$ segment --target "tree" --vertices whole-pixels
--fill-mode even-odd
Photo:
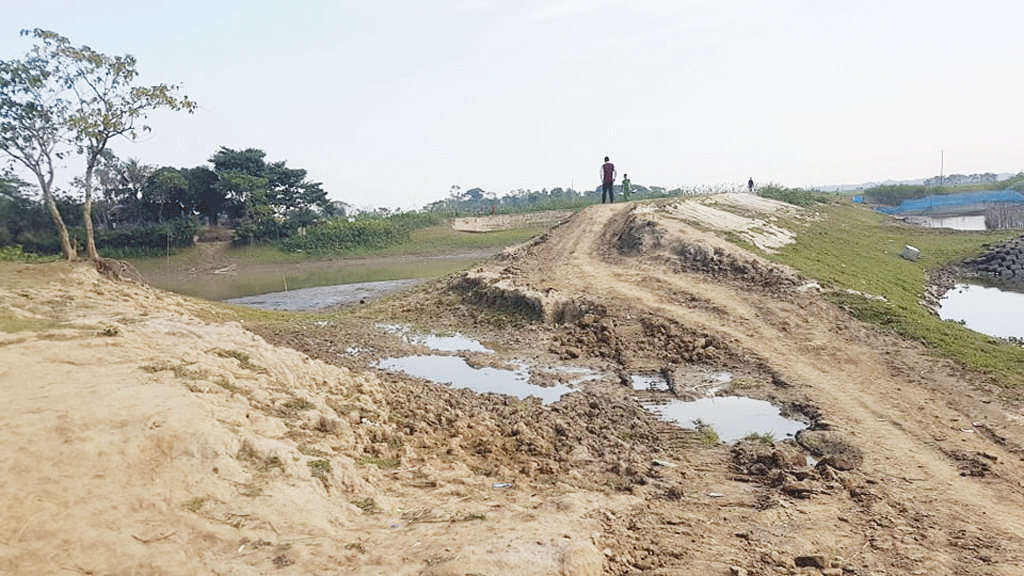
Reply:
[[[141,200],[156,207],[157,222],[163,222],[165,217],[171,219],[179,217],[185,213],[191,213],[191,203],[188,199],[188,183],[186,178],[179,169],[164,167],[155,171],[147,180],[141,191]]]
[[[201,215],[206,217],[211,225],[217,226],[219,216],[225,206],[225,195],[217,187],[218,177],[214,171],[204,166],[186,169],[185,177],[188,183],[188,192],[196,212]]]
[[[149,126],[140,124],[150,111],[162,108],[192,112],[197,105],[186,97],[177,98],[177,86],[162,84],[147,87],[133,85],[137,74],[135,58],[130,55],[110,57],[85,46],[75,48],[67,38],[50,31],[35,29],[21,34],[33,37],[41,43],[34,46],[25,61],[4,62],[0,70],[3,92],[4,150],[35,173],[46,198],[52,198],[53,160],[63,158],[69,146],[85,155],[86,169],[82,184],[84,192],[83,217],[89,259],[97,259],[91,211],[94,175],[110,140],[119,136],[135,141],[139,131],[149,131]],[[66,238],[67,232],[55,207],[50,207],[61,233],[62,245],[68,259],[75,259],[76,253]],[[8,138],[7,122],[11,124],[13,137]]]
[[[139,131],[150,131],[148,126],[139,124],[150,111],[163,108],[193,112],[197,104],[185,97],[177,98],[177,86],[162,84],[147,87],[133,85],[137,76],[136,59],[130,55],[110,57],[86,46],[74,47],[67,38],[53,32],[35,29],[30,34],[42,41],[47,57],[57,63],[58,77],[73,94],[66,122],[75,142],[86,158],[83,215],[86,231],[88,258],[97,259],[91,215],[93,175],[101,156],[111,139],[120,136],[135,141]]]
[[[237,218],[244,218],[257,221],[283,216],[290,212],[304,211],[315,207],[326,213],[330,208],[326,193],[319,183],[306,181],[307,170],[287,168],[285,161],[266,163],[264,151],[252,148],[240,151],[223,147],[210,158],[218,177],[217,187],[225,196],[229,214]]]
[[[63,85],[55,79],[56,66],[37,46],[30,51],[24,60],[0,61],[0,149],[9,157],[29,170],[36,178],[46,206],[56,226],[62,250],[67,259],[76,259],[76,249],[72,246],[67,228],[55,201],[53,184],[56,165],[67,152],[61,147],[65,143],[68,102],[62,97]]]

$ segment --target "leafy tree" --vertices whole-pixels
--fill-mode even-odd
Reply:
[[[76,259],[76,251],[71,242],[67,227],[56,204],[53,185],[56,163],[62,160],[67,151],[63,147],[67,130],[65,126],[68,113],[68,103],[62,96],[65,87],[56,78],[58,67],[36,45],[23,60],[0,61],[0,149],[11,159],[27,168],[36,178],[46,206],[55,224],[64,255],[69,259]]]
[[[86,169],[82,184],[84,192],[83,215],[88,257],[98,258],[94,237],[92,211],[94,175],[110,140],[120,136],[135,141],[139,131],[149,131],[148,126],[139,124],[150,111],[163,108],[193,112],[196,104],[186,97],[176,97],[177,87],[161,84],[147,87],[134,85],[137,74],[135,58],[130,55],[110,57],[86,46],[74,47],[67,38],[50,31],[36,29],[21,32],[39,41],[24,61],[4,62],[0,67],[0,86],[4,90],[0,100],[0,116],[4,123],[4,150],[35,173],[60,230],[63,249],[69,260],[77,256],[67,239],[67,232],[52,202],[53,160],[62,158],[69,146],[85,155]]]
[[[309,211],[315,208],[325,213],[330,212],[330,204],[320,183],[306,181],[306,170],[288,168],[285,161],[266,163],[264,151],[256,149],[236,150],[223,147],[210,158],[218,178],[215,188],[223,194],[227,213],[232,217],[247,221],[239,234],[247,241],[263,238],[276,238],[289,233],[289,229],[300,224],[293,222],[284,230],[280,224],[286,217],[300,217],[304,223],[309,220]]]
[[[188,192],[195,210],[199,214],[206,217],[211,225],[217,225],[219,217],[225,206],[226,198],[223,192],[217,188],[218,177],[215,171],[203,166],[185,170],[185,176],[188,186]]]
[[[141,190],[141,200],[154,207],[157,221],[162,223],[165,219],[174,219],[192,213],[192,204],[189,199],[187,179],[180,170],[168,167],[158,168],[148,179]]]

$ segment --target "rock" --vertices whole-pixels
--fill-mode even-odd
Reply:
[[[730,576],[747,576],[748,572],[746,569],[736,566],[730,566]]]
[[[815,554],[813,555],[809,555],[799,556],[794,559],[795,567],[812,567],[820,569],[827,569],[829,565],[825,555]]]
[[[863,456],[860,450],[845,440],[842,435],[833,431],[815,430],[813,431],[801,431],[796,436],[797,443],[814,455],[822,462],[838,470],[850,470],[855,468],[863,462]]]
[[[802,498],[807,498],[819,491],[813,484],[808,481],[787,481],[781,487],[781,491],[791,496]]]

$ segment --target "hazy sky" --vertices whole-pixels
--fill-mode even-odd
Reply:
[[[772,182],[792,187],[922,178],[950,173],[1017,172],[1024,168],[1019,67],[1024,59],[1024,1],[983,1],[498,0],[224,1],[3,0],[0,4],[0,59],[22,58],[32,44],[20,29],[47,28],[109,55],[133,54],[144,82],[176,84],[202,107],[194,115],[157,111],[149,117],[153,131],[143,143],[113,142],[117,156],[159,166],[192,167],[205,164],[218,147],[263,149],[268,159],[308,170],[309,179],[322,182],[330,197],[359,206],[414,208],[449,196],[452,184],[502,194],[513,190],[564,187],[593,190],[605,154],[636,184],[667,187]]]

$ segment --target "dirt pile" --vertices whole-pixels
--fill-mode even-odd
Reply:
[[[0,573],[271,574],[700,574],[888,574],[1024,574],[1023,415],[999,399],[983,378],[931,357],[921,346],[854,321],[763,255],[793,235],[784,222],[817,216],[743,194],[656,207],[621,204],[589,207],[534,241],[460,274],[379,301],[327,315],[252,324],[225,321],[225,310],[101,275],[86,266],[3,266],[0,288],[0,398],[9,409],[0,433],[7,468],[0,482]],[[552,404],[443,386],[375,368],[379,359],[432,352],[379,327],[382,322],[461,332],[488,344],[494,353],[458,353],[475,365],[502,366],[529,360],[537,383],[566,383],[565,373],[578,369],[598,373]],[[724,392],[771,401],[809,426],[794,438],[751,437],[725,446],[708,427],[684,428],[657,419],[645,410],[630,378],[660,373],[680,398],[707,390],[699,374],[722,369],[733,375]]]

